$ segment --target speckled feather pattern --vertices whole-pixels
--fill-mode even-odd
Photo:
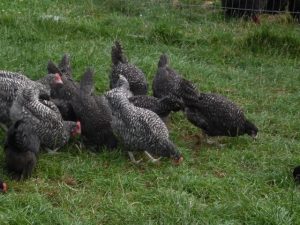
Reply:
[[[39,91],[36,89],[25,88],[18,91],[18,94],[11,108],[10,113],[11,118],[14,122],[21,119],[32,125],[32,129],[39,138],[43,146],[52,149],[58,148],[63,146],[69,140],[71,131],[75,128],[76,124],[77,123],[73,122],[63,121],[58,109],[52,102],[44,100],[42,101],[39,100]]]
[[[8,71],[0,70],[0,77],[5,78],[17,79],[24,80],[28,80],[28,78],[24,75],[20,73]]]
[[[7,125],[10,123],[9,110],[16,96],[17,92],[17,90],[25,87],[30,83],[26,80],[20,79],[15,79],[8,77],[4,77],[0,76],[0,122],[5,124]]]
[[[161,98],[170,94],[176,94],[178,95],[180,84],[181,78],[182,80],[181,76],[168,66],[168,60],[167,56],[164,54],[160,56],[160,61],[159,59],[158,68],[155,77],[154,77],[152,86],[153,92],[153,96],[159,98]]]
[[[152,154],[160,156],[169,157],[179,158],[180,153],[177,152],[173,143],[169,139],[169,133],[167,128],[163,122],[158,115],[153,112],[149,110],[137,107],[130,103],[125,94],[115,89],[114,89],[106,94],[109,104],[112,110],[113,116],[112,127],[117,136],[120,138],[128,151],[147,151]]]
[[[130,85],[130,91],[135,95],[146,95],[148,87],[147,88],[147,83],[145,75],[137,66],[128,63],[123,54],[122,47],[117,41],[114,47],[113,45],[112,52],[112,59],[113,63],[111,72],[110,77],[110,88],[116,88],[117,86],[117,82],[119,78],[119,74],[125,77],[128,81]]]
[[[54,75],[50,74],[41,79],[37,82],[31,80],[24,75],[18,73],[7,71],[0,71],[0,122],[5,124],[9,124],[10,122],[9,114],[9,110],[12,104],[12,103],[16,96],[18,90],[28,87],[34,88],[39,90],[41,94],[50,95],[50,90],[51,80],[54,80]]]
[[[245,133],[245,126],[246,119],[242,110],[235,104],[223,96],[215,94],[209,94],[201,93],[199,97],[199,102],[191,104],[197,107],[191,106],[186,108],[186,115],[189,121],[193,124],[203,129],[205,133],[211,136],[234,136],[241,135]]]
[[[158,64],[158,69],[153,81],[153,86],[152,84],[153,91],[153,95],[158,98],[162,98],[168,96],[176,96],[177,98],[181,98],[186,101],[196,101],[199,93],[195,85],[189,81],[185,79],[168,65],[168,60],[167,55],[163,54],[160,57]]]

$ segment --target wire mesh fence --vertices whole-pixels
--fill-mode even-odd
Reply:
[[[150,10],[156,9],[155,16],[162,16],[164,12],[175,11],[180,16],[184,16],[201,18],[209,16],[222,18],[231,17],[249,17],[254,15],[267,14],[285,14],[300,22],[300,0],[151,0],[147,1],[133,0],[109,0],[109,7],[122,12],[129,16],[134,15],[141,15],[149,13]]]

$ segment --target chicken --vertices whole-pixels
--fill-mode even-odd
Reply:
[[[123,53],[122,47],[118,41],[116,41],[114,47],[113,45],[111,54],[112,60],[112,64],[113,62],[111,73],[109,79],[110,77],[110,89],[117,87],[117,83],[119,76],[119,75],[123,75],[128,81],[130,86],[130,90],[133,94],[134,95],[146,95],[147,93],[147,83],[145,75],[141,70],[134,65],[133,64],[129,64]]]
[[[168,58],[166,54],[162,54],[160,57],[158,64],[158,69],[156,74],[153,80],[152,89],[153,87],[153,96],[159,98],[172,95],[182,98],[188,99],[190,101],[195,101],[197,100],[198,92],[195,86],[190,82],[190,86],[180,85],[183,79],[187,82],[186,80],[168,65]]]
[[[90,147],[97,149],[104,146],[111,149],[117,147],[117,140],[113,133],[110,125],[112,118],[110,109],[104,97],[96,95],[93,92],[94,85],[93,78],[93,73],[91,70],[87,70],[82,79],[80,84],[74,81],[72,77],[63,73],[58,67],[52,63],[48,63],[48,72],[61,72],[64,86],[55,91],[56,95],[52,100],[58,107],[64,118],[66,117],[70,119],[74,118],[80,120],[82,127],[82,135],[84,143]]]
[[[0,180],[0,193],[3,192],[1,193],[6,193],[8,189],[8,187],[6,183]]]
[[[130,103],[126,94],[125,88],[121,86],[111,90],[105,94],[113,114],[112,128],[114,132],[122,141],[132,160],[132,161],[136,162],[132,154],[132,151],[145,151],[146,155],[150,157],[152,161],[156,161],[151,155],[156,155],[160,157],[168,157],[173,159],[176,164],[179,164],[183,159],[182,155],[177,150],[174,144],[169,139],[169,133],[167,128],[159,116],[150,110],[137,107]],[[119,79],[126,80],[126,78],[121,75]]]
[[[80,122],[67,121],[63,121],[60,113],[57,107],[52,102],[45,100],[39,100],[39,89],[25,88],[18,91],[17,97],[16,97],[10,110],[10,117],[14,123],[19,120],[22,120],[30,125],[33,132],[37,135],[40,140],[42,146],[48,149],[54,150],[59,148],[66,144],[70,137],[81,133],[81,126]]]
[[[68,91],[68,89],[61,86],[54,86],[51,90],[51,100],[58,108],[64,120],[72,121],[76,121],[77,119],[73,108],[70,102],[71,100],[71,93],[72,91]],[[66,54],[64,54],[58,66],[57,66],[51,61],[49,61],[47,67],[48,73],[55,73],[60,74],[62,80],[67,83],[69,84],[69,89],[71,89],[75,92],[79,88],[79,84],[73,80],[72,75],[72,71],[69,56]],[[72,87],[70,87],[71,83]]]
[[[89,146],[94,147],[98,150],[102,147],[106,147],[113,150],[117,145],[117,140],[111,129],[111,123],[112,117],[110,108],[109,108],[105,99],[103,96],[97,96],[93,93],[93,89],[94,85],[93,78],[94,74],[89,68],[85,73],[80,83],[80,89],[74,93],[72,99],[71,104],[77,117],[82,123],[82,134],[84,138],[85,143]]]
[[[7,71],[0,71],[0,122],[9,127],[11,121],[9,117],[9,111],[14,99],[15,99],[18,90],[26,87],[30,87],[36,89],[38,89],[40,93],[40,97],[45,97],[49,96],[50,92],[50,88],[54,86],[58,86],[62,84],[62,80],[58,74],[49,74],[37,81],[33,81],[21,74]]]
[[[25,87],[29,87],[36,88],[40,90],[41,94],[49,95],[51,87],[59,86],[63,83],[58,73],[50,73],[40,79],[36,81],[33,81],[24,75],[19,73],[7,71],[0,71],[0,76],[1,82],[4,88],[2,90],[13,90],[17,91],[19,89],[17,88]],[[7,98],[11,99],[11,96],[7,96]]]
[[[247,134],[254,138],[257,136],[258,129],[253,123],[246,119],[244,114],[242,110],[234,103],[228,99],[223,96],[217,94],[209,93],[199,93],[197,101],[189,101],[189,99],[182,98],[186,107],[185,112],[187,118],[191,123],[200,128],[209,136],[237,136]],[[183,80],[180,85],[183,86],[189,86],[183,89],[194,89],[188,81]]]
[[[36,165],[37,161],[37,156],[39,151],[40,145],[40,141],[37,135],[32,131],[31,126],[22,120],[18,120],[9,128],[4,149],[5,151],[5,157],[6,167],[9,172],[13,173],[13,177],[18,180],[23,179],[29,178],[31,176],[32,172]]]
[[[177,92],[179,88],[179,84],[181,79],[181,76],[174,71],[173,69],[169,68],[168,63],[168,58],[166,54],[162,54],[160,57],[158,64],[158,69],[156,74],[153,80],[152,88],[153,90],[153,96],[159,98],[161,98]]]

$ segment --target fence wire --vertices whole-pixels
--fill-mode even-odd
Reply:
[[[163,11],[175,10],[179,15],[202,18],[208,16],[215,17],[224,16],[236,16],[240,17],[251,14],[282,14],[291,15],[296,20],[300,21],[300,0],[151,0],[147,1],[141,0],[109,0],[109,5],[114,9],[122,12],[128,15],[142,15],[156,8],[157,12],[156,16],[161,16]]]

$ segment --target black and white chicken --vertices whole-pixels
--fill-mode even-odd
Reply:
[[[183,159],[181,153],[177,151],[176,146],[170,141],[167,127],[157,114],[147,109],[134,106],[128,99],[126,89],[122,86],[111,90],[105,94],[111,108],[113,116],[112,127],[114,132],[120,139],[133,162],[138,162],[134,158],[132,151],[144,151],[149,158],[154,162],[158,160],[151,157],[154,155],[161,157],[167,157],[172,159],[178,165]],[[121,75],[119,79],[126,81],[126,78]],[[125,81],[124,85],[128,87]]]
[[[112,60],[112,64],[113,62],[111,73],[109,79],[110,77],[110,89],[117,87],[117,82],[119,78],[119,74],[125,77],[128,81],[130,86],[130,90],[133,94],[134,95],[146,95],[148,90],[146,78],[144,73],[138,68],[134,65],[129,63],[124,55],[121,44],[117,41],[116,41],[114,47],[113,45],[111,54]]]
[[[74,136],[81,133],[81,122],[64,121],[58,109],[55,104],[50,101],[40,99],[39,96],[40,93],[38,89],[25,88],[18,91],[17,97],[16,97],[10,110],[10,117],[14,123],[15,121],[22,120],[31,126],[31,130],[37,135],[40,140],[42,146],[48,149],[54,150],[58,149],[66,144],[71,136]]]
[[[42,97],[46,97],[50,95],[50,91],[51,87],[55,86],[59,86],[63,83],[59,75],[60,74],[49,74],[37,81],[33,81],[24,75],[23,74],[6,71],[0,71],[0,123],[5,124],[3,125],[9,126],[11,122],[9,115],[9,111],[16,96],[18,90],[29,87],[39,90],[40,96]]]

